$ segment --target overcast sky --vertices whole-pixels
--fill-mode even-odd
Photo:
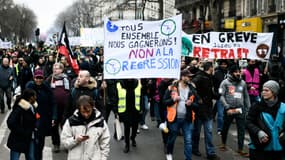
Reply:
[[[52,27],[53,23],[60,12],[64,10],[74,2],[76,0],[14,0],[15,3],[18,4],[24,5],[33,10],[37,17],[38,22],[38,26],[41,30],[41,34],[47,32],[50,27]]]

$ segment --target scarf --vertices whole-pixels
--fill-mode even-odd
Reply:
[[[68,78],[66,74],[60,73],[62,74],[57,75],[53,75],[53,81],[58,80],[63,80],[64,86],[64,87],[66,90],[70,90],[70,86]],[[51,85],[51,88],[55,88],[56,86],[55,85]],[[53,83],[55,82],[50,82]]]
[[[273,107],[278,101],[278,97],[274,98],[276,99],[269,101],[271,100],[264,100],[268,107]]]

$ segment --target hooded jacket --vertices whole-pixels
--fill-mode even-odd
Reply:
[[[101,112],[101,107],[99,94],[98,94],[99,92],[97,88],[97,83],[95,79],[91,77],[89,82],[87,86],[81,86],[78,84],[78,80],[75,81],[74,86],[71,91],[70,98],[69,103],[70,101],[69,107],[65,108],[64,118],[66,119],[72,115],[76,109],[76,102],[79,97],[83,95],[87,95],[91,97],[95,100],[95,104],[96,108],[100,110]]]
[[[93,113],[95,113],[91,120],[87,121],[82,118],[78,110],[76,110],[72,116],[66,121],[63,127],[61,134],[61,140],[62,144],[65,148],[69,150],[68,155],[68,160],[105,160],[109,157],[110,147],[109,145],[110,141],[110,135],[108,127],[101,114],[98,110],[94,108]],[[88,135],[89,137],[87,140],[79,143],[74,139],[80,135]]]
[[[250,106],[250,101],[247,89],[247,86],[244,80],[238,80],[234,79],[232,75],[228,75],[228,78],[222,81],[221,85],[219,90],[221,95],[220,99],[222,103],[225,108],[225,110],[233,109],[237,108],[241,108],[243,113],[247,113],[248,109]]]
[[[38,105],[34,104],[33,106],[27,101],[23,99],[22,99],[18,101],[17,101],[13,107],[13,109],[9,116],[7,120],[7,125],[11,132],[10,132],[7,143],[8,148],[9,148],[13,151],[19,152],[21,153],[25,153],[29,151],[29,147],[32,137],[33,132],[35,129],[36,119],[35,112],[35,108]],[[34,107],[33,111],[31,107]]]

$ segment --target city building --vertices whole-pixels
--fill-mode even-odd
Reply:
[[[284,30],[285,26],[285,0],[216,0],[216,3],[214,7],[221,7],[216,15],[217,17],[213,17],[210,12],[212,8],[208,5],[213,1],[211,0],[175,0],[175,7],[183,16],[183,30],[188,33],[199,33],[213,30],[220,31],[239,31],[266,32],[273,32],[274,36],[272,46],[272,53],[271,55],[283,53],[283,49],[285,52],[285,34]],[[214,29],[212,25],[214,18],[220,20],[213,23],[219,23],[219,27]]]
[[[97,4],[95,5],[99,8],[94,10],[94,15],[95,19],[94,22],[95,26],[101,26],[103,25],[104,17],[106,17],[112,20],[122,20],[120,19],[129,20],[139,19],[142,20],[157,20],[169,17],[176,15],[176,10],[174,7],[174,0],[149,0],[151,1],[145,0],[123,0],[117,1],[111,0],[105,1],[107,0],[101,0],[92,2]],[[161,13],[160,6],[161,5],[163,9]],[[161,16],[162,18],[159,17]]]

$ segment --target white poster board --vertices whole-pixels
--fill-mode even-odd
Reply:
[[[181,29],[182,19],[181,15],[158,21],[143,21],[137,20],[111,21],[106,19],[104,23],[104,31],[105,35],[104,48],[104,79],[114,79],[137,78],[174,78],[179,79],[180,75],[181,51]]]
[[[210,32],[202,34],[188,34],[182,33],[182,55],[187,56],[199,58],[220,59],[243,59],[241,58],[250,59],[255,59],[260,60],[269,59],[272,45],[273,33],[267,33],[245,32]]]
[[[70,46],[80,46],[80,41],[81,37],[69,37],[69,42]]]
[[[84,47],[90,47],[103,46],[104,42],[104,33],[103,28],[81,28],[80,31],[80,45]]]
[[[0,41],[0,48],[3,49],[11,49],[13,46],[12,42],[8,41],[10,42],[6,42],[2,41],[1,43]]]

